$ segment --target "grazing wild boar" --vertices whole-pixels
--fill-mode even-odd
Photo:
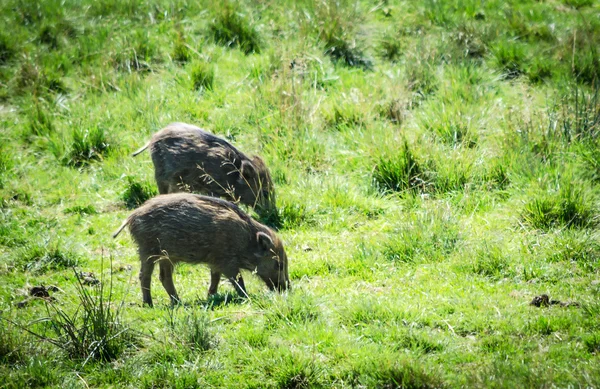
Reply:
[[[136,156],[149,147],[155,170],[155,176],[160,194],[190,191],[223,198],[236,202],[240,202],[268,214],[276,208],[274,187],[268,170],[262,159],[257,156],[250,158],[226,141],[195,126],[183,123],[173,123],[155,133],[147,144],[132,154]]]
[[[147,201],[132,213],[112,236],[116,237],[128,224],[132,236],[137,245],[141,263],[140,280],[144,303],[152,306],[151,289],[151,277],[155,264],[159,265],[161,282],[174,304],[179,301],[172,277],[174,265],[179,262],[207,264],[211,271],[211,280],[208,295],[216,294],[221,275],[229,279],[241,296],[247,296],[240,270],[244,269],[255,272],[267,285],[270,289],[282,291],[289,287],[288,264],[282,241],[271,229],[255,221],[234,204],[217,198],[187,193],[178,193],[158,196]]]

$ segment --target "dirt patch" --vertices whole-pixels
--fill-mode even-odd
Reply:
[[[543,295],[535,296],[529,304],[536,307],[547,307],[553,305],[558,305],[564,307],[576,307],[580,304],[576,302],[564,302],[557,300],[550,299],[550,297],[546,294],[541,294]]]
[[[49,286],[39,285],[41,286],[36,286],[29,288],[29,297],[17,303],[16,306],[19,308],[23,308],[27,306],[30,302],[35,300],[40,299],[50,302],[55,301],[54,297],[50,296],[50,292],[55,292],[59,290],[59,288],[55,286]]]
[[[77,277],[81,280],[84,285],[96,285],[100,283],[100,279],[99,281],[92,272],[85,272],[81,271],[76,273]]]

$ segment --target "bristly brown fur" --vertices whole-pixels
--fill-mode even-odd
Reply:
[[[206,196],[186,193],[161,195],[149,200],[140,207],[132,212],[115,233],[114,238],[128,225],[132,236],[138,246],[141,264],[140,277],[145,304],[152,305],[150,290],[150,280],[156,262],[160,267],[161,281],[174,303],[178,298],[172,279],[173,266],[178,262],[195,263],[203,263],[209,266],[212,275],[209,294],[215,294],[221,274],[241,285],[235,286],[240,294],[246,295],[242,279],[239,275],[241,269],[254,271],[272,288],[285,289],[289,283],[286,255],[281,241],[274,231],[252,219],[236,205],[224,200]]]
[[[261,210],[270,211],[275,208],[275,198],[274,187],[268,169],[260,157],[250,158],[226,141],[195,126],[183,123],[173,123],[154,134],[149,143],[134,153],[135,156],[149,147],[155,170],[155,177],[160,194],[183,192],[196,192],[219,197],[244,204]]]

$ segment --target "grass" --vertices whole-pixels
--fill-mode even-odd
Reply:
[[[176,39],[172,54],[172,58],[174,62],[181,63],[185,63],[189,61],[191,57],[191,51],[187,45],[185,38],[181,32],[179,32]]]
[[[506,257],[503,256],[500,248],[496,246],[489,247],[487,246],[477,251],[474,263],[471,266],[472,271],[476,274],[487,277],[498,279],[507,274],[509,269],[509,263]]]
[[[14,42],[4,33],[0,35],[0,63],[3,64],[7,62],[14,56],[16,51],[14,47]]]
[[[407,142],[404,141],[398,154],[389,158],[381,157],[379,161],[375,166],[373,174],[373,183],[380,189],[384,191],[394,191],[402,193],[418,190],[420,187],[423,191],[428,184],[425,180],[425,176],[424,169],[411,150]]]
[[[131,177],[127,177],[128,185],[122,195],[122,199],[128,209],[133,209],[143,204],[147,200],[153,197],[158,194],[158,190],[151,184],[147,182],[140,182],[136,181]]]
[[[112,146],[108,138],[106,131],[101,127],[94,127],[88,130],[76,129],[72,130],[72,142],[66,157],[62,159],[68,166],[79,167],[85,166],[94,161],[100,161],[111,150]]]
[[[522,74],[525,70],[525,51],[524,47],[517,42],[513,42],[501,40],[491,49],[496,63],[496,65],[506,79],[513,79]]]
[[[195,352],[205,352],[215,347],[217,343],[217,340],[215,336],[210,330],[210,321],[207,314],[204,312],[189,311],[182,317],[171,317],[171,323],[172,335],[177,338],[181,339],[181,343]],[[176,313],[172,311],[171,315],[176,315]]]
[[[28,127],[28,134],[35,136],[47,136],[51,134],[55,131],[51,115],[47,111],[44,107],[37,103],[30,115]]]
[[[394,34],[387,33],[381,38],[380,45],[380,54],[382,58],[391,61],[397,61],[402,54],[403,50],[401,41],[400,37],[399,37]]]
[[[192,88],[195,90],[212,90],[213,88],[215,74],[213,66],[208,63],[204,62],[197,62],[192,64],[191,72]]]
[[[453,222],[448,215],[426,215],[425,217],[419,218],[397,228],[385,243],[382,251],[383,257],[392,262],[409,263],[432,262],[440,261],[453,252],[460,239],[459,233]]]
[[[562,131],[567,140],[569,141],[575,138],[596,139],[600,133],[600,87],[596,86],[591,93],[578,87],[573,88],[569,91],[570,95],[564,97],[562,104]]]
[[[597,222],[597,211],[589,202],[585,197],[585,193],[580,188],[567,184],[557,192],[550,195],[534,198],[525,205],[523,210],[522,219],[533,227],[538,229],[547,230],[554,228],[582,228],[593,227]]]
[[[312,7],[312,15],[308,14],[306,22],[314,24],[310,28],[314,29],[318,37],[324,46],[324,52],[336,62],[341,63],[349,67],[358,67],[367,70],[372,68],[372,61],[366,56],[355,35],[356,26],[352,23],[361,21],[356,9],[346,2],[333,2],[329,4],[323,3],[318,3]],[[312,22],[313,17],[316,23]]]
[[[77,256],[65,250],[56,243],[51,243],[43,246],[35,244],[27,247],[23,247],[20,253],[18,253],[14,260],[16,264],[20,264],[20,269],[34,273],[44,273],[53,270],[67,269],[78,264]]]
[[[13,167],[13,164],[10,151],[9,151],[7,146],[4,145],[4,143],[0,143],[0,188],[2,188],[6,179],[10,172]]]
[[[255,53],[260,53],[260,36],[256,27],[252,25],[248,19],[248,15],[243,13],[239,3],[235,1],[226,1],[221,4],[216,11],[214,19],[209,25],[209,31],[215,41],[216,42],[227,47],[237,47],[246,54]]]
[[[386,360],[366,364],[358,367],[350,372],[351,377],[350,381],[362,386],[373,387],[393,388],[397,387],[402,388],[435,388],[444,386],[434,378],[429,376],[417,367],[413,367],[409,361],[404,361],[394,362]]]
[[[423,126],[428,130],[434,133],[441,141],[454,147],[463,146],[473,148],[477,143],[477,136],[472,123],[475,119],[460,109],[453,107],[447,107],[443,105],[440,108],[436,107],[424,117]]]
[[[257,2],[149,1],[5,0],[0,7],[0,159],[0,387],[350,388],[581,387],[600,387],[598,280],[600,276],[598,93],[598,7],[593,1],[475,1],[371,2],[365,0]],[[250,215],[277,229],[287,252],[292,289],[282,294],[270,291],[252,272],[242,272],[250,298],[241,299],[224,279],[216,296],[206,297],[211,277],[206,266],[180,264],[173,277],[183,304],[172,308],[159,279],[153,279],[155,308],[142,307],[138,280],[139,258],[128,233],[110,237],[131,211],[158,193],[150,155],[129,156],[170,122],[189,122],[228,140],[247,155],[261,155],[269,169],[277,192],[277,207],[270,214]],[[30,297],[31,288],[52,285],[51,300]],[[542,294],[563,303],[539,308],[529,303]],[[112,256],[111,270],[101,265]]]
[[[48,337],[38,334],[37,336],[62,350],[68,357],[83,360],[83,366],[90,360],[111,361],[120,355],[131,341],[131,335],[120,321],[123,304],[114,307],[115,302],[112,293],[112,280],[105,286],[103,280],[90,291],[85,286],[77,275],[76,292],[80,304],[74,312],[68,311],[56,304],[52,303],[47,304],[48,314],[48,323],[50,328],[54,333],[55,337]]]

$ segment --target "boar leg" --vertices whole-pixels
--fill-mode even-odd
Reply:
[[[236,290],[238,294],[242,297],[248,297],[242,276],[238,272],[238,275],[234,277],[230,277],[229,280],[232,284]]]
[[[210,286],[208,291],[208,295],[209,297],[216,294],[217,292],[221,276],[220,272],[213,271],[211,268],[211,281]]]
[[[168,194],[169,192],[169,186],[170,185],[161,183],[156,186],[158,186],[159,194]]]
[[[172,262],[168,259],[162,259],[159,263],[159,278],[164,288],[169,296],[171,301],[171,305],[177,305],[180,301],[178,296],[174,285],[172,276],[174,267]]]
[[[146,253],[140,252],[141,267],[140,271],[139,276],[143,298],[143,303],[148,305],[149,307],[153,306],[151,294],[151,278],[155,264],[153,259],[151,255]]]

